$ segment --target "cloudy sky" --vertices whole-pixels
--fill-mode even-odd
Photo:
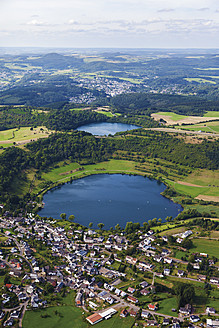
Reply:
[[[219,0],[0,0],[0,47],[14,46],[69,47],[88,47],[163,48],[219,48]]]

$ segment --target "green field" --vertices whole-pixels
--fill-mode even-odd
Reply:
[[[193,252],[206,253],[210,256],[213,256],[218,257],[219,253],[219,244],[217,240],[215,240],[199,238],[200,239],[193,239],[194,248],[192,248],[192,250]]]
[[[207,117],[218,117],[219,119],[219,111],[208,111],[202,116]]]
[[[172,317],[176,317],[179,315],[175,312],[172,312],[172,308],[177,308],[177,301],[176,297],[173,297],[165,299],[160,302],[159,303],[159,308],[157,312],[167,315],[174,316]]]
[[[83,320],[82,314],[82,310],[78,308],[71,306],[54,306],[56,307],[51,307],[42,310],[28,311],[25,314],[23,322],[23,328],[56,328],[60,327],[71,328],[87,328],[92,326],[88,322]],[[114,328],[118,327],[123,328],[131,328],[134,322],[134,318],[130,317],[124,318],[120,318],[118,313],[108,320],[104,320],[97,325],[98,328]]]
[[[59,327],[72,328],[83,328],[88,326],[82,319],[82,314],[81,310],[72,306],[54,306],[56,307],[51,307],[43,310],[27,311],[25,314],[23,321],[23,328],[39,328],[37,327],[46,328],[55,328]],[[58,315],[56,314],[58,311]]]
[[[216,84],[216,82],[211,80],[209,80],[202,78],[185,78],[183,79],[189,82],[205,83]]]
[[[171,112],[159,112],[155,114],[159,115],[168,116],[174,121],[182,120],[183,119],[187,117],[189,116],[187,116],[178,114]]]
[[[48,137],[51,132],[46,127],[40,126],[36,128],[33,128],[33,130],[30,130],[30,127],[25,127],[17,128],[1,131],[0,132],[0,145],[5,146],[13,144],[14,142],[17,143],[31,141],[29,140],[35,139]]]
[[[216,122],[207,122],[201,123],[190,125],[184,125],[179,128],[184,129],[192,131],[199,131],[213,133],[219,133],[219,121],[214,121]]]

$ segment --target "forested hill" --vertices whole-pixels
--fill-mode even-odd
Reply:
[[[132,113],[139,114],[143,112],[149,113],[159,111],[171,111],[179,114],[186,115],[203,115],[206,110],[213,111],[219,111],[219,101],[211,101],[202,99],[196,96],[190,96],[170,95],[160,94],[138,93],[129,93],[127,94],[122,94],[111,98],[111,102],[112,106],[116,108],[118,112],[125,113]]]

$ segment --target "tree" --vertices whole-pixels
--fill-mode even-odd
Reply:
[[[89,225],[90,230],[93,226],[93,222],[90,222]]]
[[[60,215],[61,219],[65,220],[66,218],[66,213],[61,213]]]
[[[192,240],[190,239],[186,239],[188,238],[184,239],[182,243],[182,247],[187,248],[185,249],[189,249],[193,247],[194,246]]]
[[[104,224],[102,223],[98,223],[97,225],[100,230],[102,231],[102,230],[104,226]]]
[[[75,218],[75,216],[74,215],[70,215],[68,219],[68,220],[73,222]],[[65,213],[64,212],[64,214],[65,214]]]
[[[118,223],[115,227],[116,232],[120,232],[121,230],[121,228],[119,224]]]
[[[147,222],[143,222],[143,230],[146,231],[148,230],[149,226]]]

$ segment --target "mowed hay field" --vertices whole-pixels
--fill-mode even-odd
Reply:
[[[48,137],[52,132],[45,127],[44,126],[40,126],[35,128],[25,127],[17,128],[1,131],[0,132],[0,146],[8,146],[13,145],[14,142],[19,144],[20,143],[26,143],[36,139]]]
[[[219,202],[219,173],[218,171],[214,171],[201,169],[195,169],[194,172],[189,175],[184,179],[180,181],[173,181],[167,180],[168,184],[173,186],[175,190],[181,193],[190,195],[190,196],[205,200],[205,196],[207,201],[208,200],[217,201]]]
[[[151,114],[151,117],[155,119],[153,120],[159,121],[160,119],[164,119],[162,120],[166,121],[166,125],[173,125],[180,124],[178,125],[187,124],[197,124],[203,122],[215,120],[218,120],[219,118],[219,112],[217,111],[215,112],[208,112],[204,115],[207,115],[202,117],[200,116],[187,116],[181,115],[171,112],[160,112]]]

